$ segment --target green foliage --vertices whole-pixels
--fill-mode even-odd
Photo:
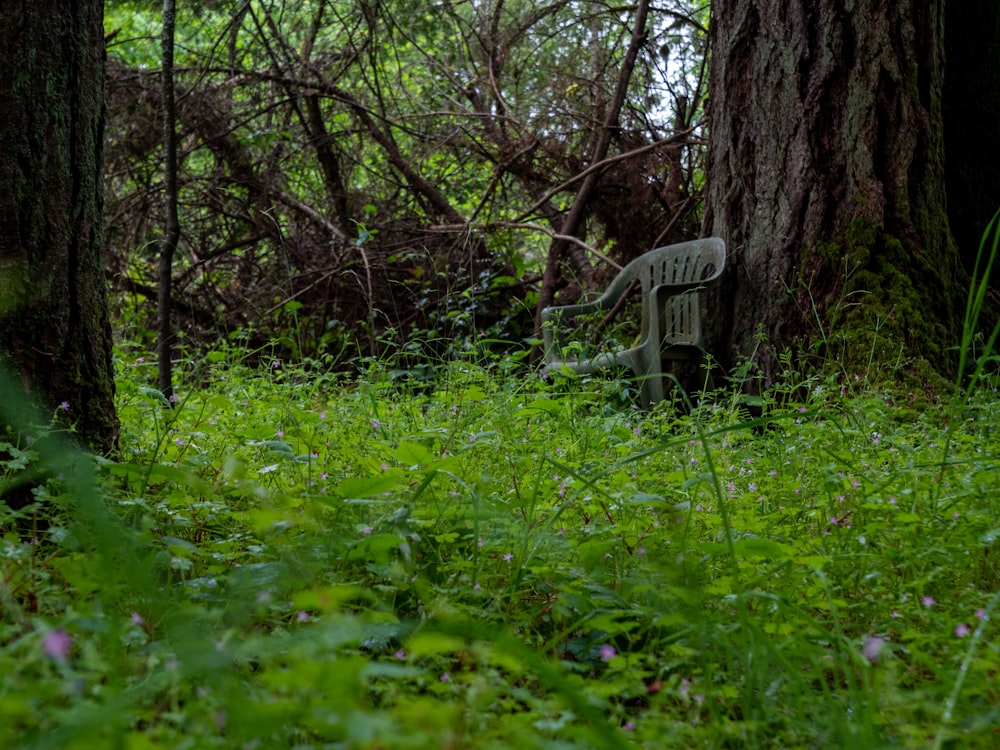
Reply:
[[[336,355],[345,345],[379,357],[378,340],[463,339],[480,331],[518,342],[531,333],[539,265],[572,202],[618,81],[632,10],[591,2],[443,3],[249,0],[187,4],[178,10],[176,71],[181,241],[174,263],[175,324],[199,344],[251,326],[266,340],[279,339],[286,357]],[[589,244],[628,257],[673,239],[660,234],[668,226],[681,238],[695,231],[703,141],[694,134],[667,145],[666,136],[698,129],[705,86],[706,6],[675,0],[653,15],[608,155],[625,157],[596,181],[588,210]],[[107,4],[108,51],[105,240],[114,270],[116,318],[138,338],[155,328],[156,257],[162,227],[159,11],[155,3],[116,0]],[[294,325],[294,341],[282,335]]]
[[[184,746],[527,747],[736,746],[926,746],[934,736],[970,747],[992,747],[997,706],[993,617],[1000,574],[995,564],[1000,468],[993,439],[1000,416],[992,390],[972,390],[962,417],[945,407],[917,414],[870,388],[842,394],[834,380],[790,381],[762,398],[763,418],[750,419],[736,394],[707,394],[687,411],[667,402],[644,414],[621,402],[616,382],[582,379],[553,385],[460,361],[436,365],[432,380],[394,377],[392,364],[376,361],[357,379],[324,374],[232,348],[203,364],[202,384],[169,408],[150,384],[155,374],[142,358],[121,350],[118,375],[123,451],[116,461],[95,462],[75,452],[39,418],[20,415],[21,432],[7,436],[1,465],[3,486],[31,486],[36,503],[3,515],[0,657],[0,743],[10,747]]]

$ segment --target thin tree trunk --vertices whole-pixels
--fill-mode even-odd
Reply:
[[[173,71],[174,61],[175,0],[164,0],[163,8],[162,49],[162,105],[163,127],[165,231],[159,257],[158,301],[158,372],[159,388],[170,404],[173,396],[172,371],[172,354],[173,334],[171,322],[172,302],[172,273],[173,259],[180,236],[178,208],[176,114],[174,97],[175,91]]]
[[[807,3],[767,0],[721,0],[713,5],[708,174],[704,231],[725,238],[729,252],[727,280],[713,296],[708,337],[710,348],[730,367],[754,353],[765,384],[781,376],[780,356],[787,350],[812,353],[825,362],[836,361],[850,377],[870,375],[881,364],[883,378],[902,365],[946,371],[954,364],[949,348],[955,341],[960,279],[957,252],[949,230],[945,203],[941,98],[943,83],[943,0],[860,0],[850,12],[837,0],[817,0]]]

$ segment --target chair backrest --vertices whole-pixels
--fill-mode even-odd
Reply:
[[[706,238],[659,248],[645,253],[625,266],[613,282],[607,292],[620,295],[634,279],[639,281],[643,299],[641,333],[644,338],[650,334],[665,344],[701,345],[700,305],[697,290],[717,280],[725,266],[725,244],[719,238]]]

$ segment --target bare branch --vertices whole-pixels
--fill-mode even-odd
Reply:
[[[531,222],[509,221],[494,221],[478,225],[472,225],[467,223],[429,226],[430,231],[465,232],[476,230],[487,232],[501,228],[524,229],[543,233],[553,239],[574,244],[610,265],[617,270],[621,270],[622,266],[581,239],[571,235],[561,234],[539,224]]]
[[[550,189],[528,209],[520,214],[514,221],[522,221],[530,216],[557,194],[594,173],[602,170],[615,163],[633,158],[665,146],[681,142],[686,143],[696,142],[688,139],[695,129],[691,127],[674,135],[635,149],[603,159],[570,178]]]

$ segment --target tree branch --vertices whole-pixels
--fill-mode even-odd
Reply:
[[[646,38],[646,23],[649,7],[649,0],[640,0],[636,11],[630,44],[624,59],[611,104],[594,146],[590,162],[595,165],[604,160],[610,145],[612,132],[618,120],[625,101],[628,86],[638,53]],[[554,239],[549,251],[536,311],[535,326],[536,337],[541,335],[541,311],[552,304],[558,275],[558,266],[562,253],[576,246],[560,239]],[[575,236],[582,220],[586,204],[596,182],[597,172],[593,170],[586,175],[562,227],[562,234]],[[585,256],[574,257],[574,263],[586,282],[592,274]],[[534,347],[532,356],[537,356],[538,350]]]

